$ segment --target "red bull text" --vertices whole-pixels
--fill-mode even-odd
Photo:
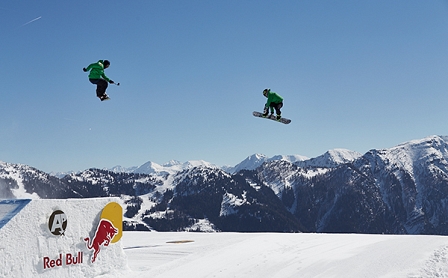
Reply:
[[[50,257],[44,257],[43,260],[43,265],[44,269],[48,269],[57,267],[74,265],[83,263],[83,254],[82,252],[78,252],[75,256],[69,253],[64,255],[63,254],[59,254],[59,256],[55,259],[50,259]]]

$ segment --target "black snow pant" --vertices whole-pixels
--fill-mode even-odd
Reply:
[[[270,107],[273,107],[275,110],[277,115],[281,115],[281,111],[279,110],[283,107],[283,103],[281,102],[279,103],[272,103],[271,102]]]
[[[98,97],[100,97],[106,94],[106,90],[108,86],[108,82],[106,80],[102,79],[89,79],[92,84],[96,84],[97,86],[96,92]]]

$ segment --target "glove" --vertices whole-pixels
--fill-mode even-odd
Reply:
[[[109,81],[110,84],[114,84],[114,81],[110,80]]]
[[[84,70],[82,71],[87,72],[87,69],[85,68],[82,69]]]
[[[266,117],[268,114],[268,107],[265,107],[263,111],[263,117]]]

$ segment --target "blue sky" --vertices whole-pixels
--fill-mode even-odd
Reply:
[[[335,148],[344,148],[364,153],[371,149],[389,148],[406,141],[433,135],[447,135],[448,71],[448,1],[395,0],[337,1],[236,0],[218,1],[199,0],[137,1],[24,1],[3,1],[0,5],[0,34],[1,38],[0,65],[0,161],[26,164],[48,172],[55,171],[82,170],[92,167],[137,166],[149,161],[161,164],[173,159],[182,161],[202,159],[220,165],[235,165],[251,154],[260,153],[270,156],[281,154],[296,154],[313,157]],[[109,86],[110,101],[101,103],[82,68],[100,59],[108,59],[112,63],[105,73],[121,86]],[[262,109],[266,100],[262,95],[263,88],[270,88],[284,97],[283,116],[293,120],[287,125],[252,117],[252,111]]]

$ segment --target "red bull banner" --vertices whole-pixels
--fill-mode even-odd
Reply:
[[[10,200],[0,200],[0,277],[35,277],[39,276],[52,277],[95,277],[99,276],[116,277],[128,270],[126,254],[124,252],[121,241],[123,233],[122,228],[123,213],[120,198],[116,197],[104,197],[100,198]]]
[[[122,209],[121,205],[115,202],[110,202],[102,210],[98,224],[94,227],[95,231],[94,235],[91,237],[85,237],[84,239],[87,249],[92,251],[90,262],[94,263],[97,259],[102,249],[107,248],[109,244],[118,242],[122,236]],[[84,263],[84,252],[80,250],[74,254],[70,253],[65,254],[61,253],[55,257],[45,256],[43,259],[43,269],[49,269],[58,267],[75,265]],[[48,222],[48,228],[52,235],[63,236],[68,227],[68,216],[61,210],[56,210],[51,215]]]

